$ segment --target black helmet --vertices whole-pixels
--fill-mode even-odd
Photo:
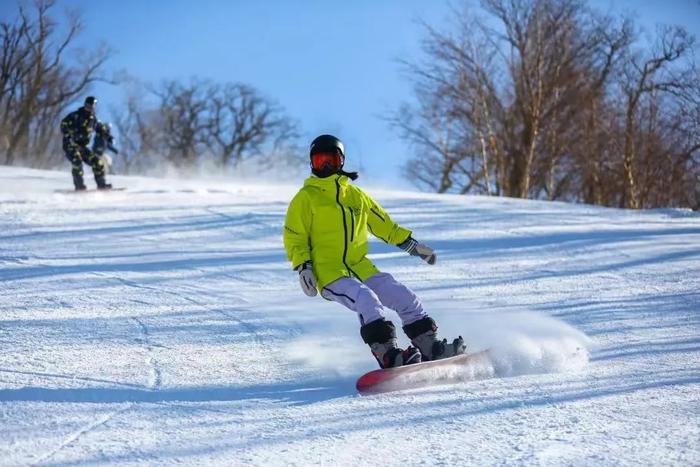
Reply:
[[[331,152],[329,153],[338,152],[344,156],[344,146],[340,139],[332,135],[326,134],[319,136],[313,140],[310,146],[310,155],[321,152]]]
[[[319,136],[313,140],[310,146],[310,163],[313,175],[323,178],[341,172],[344,164],[344,147],[342,142],[335,136],[325,134]]]
[[[85,100],[84,103],[85,107],[89,107],[94,108],[94,107],[97,102],[97,101],[96,97],[92,96],[88,96]]]
[[[111,123],[103,122],[98,122],[96,125],[95,129],[97,133],[106,134],[110,134],[111,132],[112,127]]]

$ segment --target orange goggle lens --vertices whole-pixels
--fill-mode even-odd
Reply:
[[[311,163],[313,168],[317,170],[321,170],[325,166],[329,166],[335,168],[340,168],[343,162],[342,155],[335,153],[316,153],[311,156]]]

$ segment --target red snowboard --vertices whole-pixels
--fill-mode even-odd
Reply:
[[[373,370],[363,375],[357,380],[356,387],[359,393],[364,394],[378,393],[423,386],[435,384],[473,380],[493,376],[493,366],[487,349],[479,352],[464,354],[449,358],[393,368]]]

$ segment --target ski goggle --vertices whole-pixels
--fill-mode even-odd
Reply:
[[[320,171],[325,167],[337,169],[341,168],[343,164],[344,160],[343,156],[338,153],[334,153],[322,152],[311,155],[311,165],[313,169]]]

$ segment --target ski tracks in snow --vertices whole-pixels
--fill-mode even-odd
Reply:
[[[98,419],[66,437],[58,446],[30,465],[43,465],[62,451],[77,442],[79,439],[105,425],[111,420],[117,416],[124,413],[133,407],[133,403],[128,403],[126,406],[118,410],[111,412],[100,417]]]
[[[77,444],[80,439],[104,426],[117,417],[122,415],[134,408],[135,402],[126,402],[124,406],[117,410],[112,411],[97,418],[97,419],[65,437],[61,443],[36,461],[31,465],[42,465],[52,459],[64,450]],[[146,363],[150,370],[151,375],[147,389],[154,391],[160,390],[162,385],[162,371],[159,363],[154,354],[154,349],[157,345],[152,342],[149,329],[142,318],[132,316],[130,319],[134,322],[138,330],[139,337],[134,339],[135,342],[146,347],[147,355]],[[116,280],[125,285],[140,288],[148,288],[124,279],[100,273],[93,272],[92,274],[110,279]]]
[[[139,331],[139,337],[133,340],[139,344],[144,346],[147,352],[147,357],[146,362],[150,369],[151,376],[148,389],[157,390],[161,388],[163,378],[160,365],[154,354],[154,347],[157,345],[152,342],[151,335],[149,328],[145,323],[144,319],[137,316],[129,317],[136,325]],[[124,285],[131,287],[143,289],[155,290],[155,288],[137,284],[132,281],[125,279],[101,273],[92,273],[95,275],[118,281]]]
[[[154,352],[153,345],[150,338],[149,328],[144,323],[142,320],[136,317],[132,317],[131,319],[136,322],[140,329],[142,337],[142,339],[137,340],[144,345],[148,352],[147,363],[151,369],[152,373],[149,389],[156,391],[160,389],[162,384],[162,371],[157,359],[154,356]]]

